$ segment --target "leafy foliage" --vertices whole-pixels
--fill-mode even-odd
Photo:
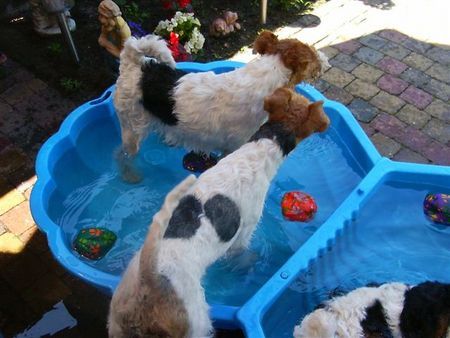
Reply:
[[[76,92],[80,90],[82,86],[82,82],[75,79],[69,78],[62,78],[60,81],[60,85],[64,91],[69,92],[67,93],[72,93]]]

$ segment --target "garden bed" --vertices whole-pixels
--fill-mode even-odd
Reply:
[[[100,27],[97,17],[97,1],[85,0],[77,0],[70,13],[77,23],[77,30],[72,34],[81,60],[79,65],[74,64],[63,40],[62,36],[46,37],[40,36],[33,31],[31,19],[27,16],[22,20],[11,23],[10,19],[3,19],[0,23],[0,45],[10,58],[26,67],[38,77],[64,92],[66,96],[78,103],[82,103],[99,95],[110,85],[114,82],[114,75],[105,59],[105,53],[97,43]],[[193,57],[195,61],[210,61],[229,58],[243,47],[251,44],[260,29],[274,29],[297,19],[304,13],[305,7],[288,9],[279,4],[300,3],[307,3],[300,0],[269,0],[268,18],[266,26],[260,23],[260,0],[241,1],[233,0],[192,0],[193,12],[202,24],[201,31],[206,39],[202,50]],[[164,9],[160,0],[134,0],[135,7],[121,8],[125,19],[130,20],[126,15],[142,18],[142,26],[147,31],[152,32],[160,20],[170,19],[171,13]],[[242,28],[239,32],[220,38],[210,37],[208,33],[209,25],[214,19],[222,14],[226,10],[237,11]],[[123,1],[130,5],[131,1]]]

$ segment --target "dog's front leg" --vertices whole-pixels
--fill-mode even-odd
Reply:
[[[119,167],[122,177],[126,182],[131,183],[137,183],[142,180],[142,176],[137,169],[134,163],[134,160],[139,150],[140,138],[134,134],[131,130],[126,128],[122,128],[122,145],[119,150],[117,158]]]

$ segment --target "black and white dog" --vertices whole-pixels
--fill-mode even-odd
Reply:
[[[243,67],[229,72],[218,74],[211,72],[188,73],[175,69],[175,62],[165,41],[154,35],[149,35],[140,39],[128,38],[120,57],[120,75],[116,83],[114,98],[115,109],[120,122],[122,141],[122,153],[125,159],[132,158],[139,150],[141,142],[151,130],[158,132],[168,144],[181,146],[190,151],[202,152],[207,154],[214,150],[229,153],[235,150],[245,143],[267,119],[267,113],[263,108],[264,97],[271,94],[275,89],[318,77],[325,68],[329,66],[325,56],[313,47],[294,39],[278,40],[273,33],[266,31],[259,35],[254,44],[254,48],[261,56]],[[125,166],[123,175],[127,178],[127,170]]]
[[[425,282],[412,287],[402,283],[387,283],[377,287],[365,287],[359,288],[343,296],[337,297],[325,303],[304,318],[300,325],[295,327],[294,338],[450,338],[450,285],[437,282]]]

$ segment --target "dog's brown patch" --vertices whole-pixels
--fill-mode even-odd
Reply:
[[[282,61],[285,66],[293,72],[289,82],[289,86],[292,86],[305,80],[311,80],[317,78],[322,72],[320,59],[314,47],[312,47],[295,39],[288,39],[278,40],[277,36],[271,32],[267,31],[263,31],[255,41],[253,50],[261,54],[279,54]]]
[[[323,102],[320,101],[312,103],[303,96],[286,87],[276,89],[273,94],[266,97],[264,101],[264,108],[269,114],[269,121],[283,123],[287,129],[293,131],[298,142],[315,132],[323,132],[328,128],[330,121],[323,109]]]

